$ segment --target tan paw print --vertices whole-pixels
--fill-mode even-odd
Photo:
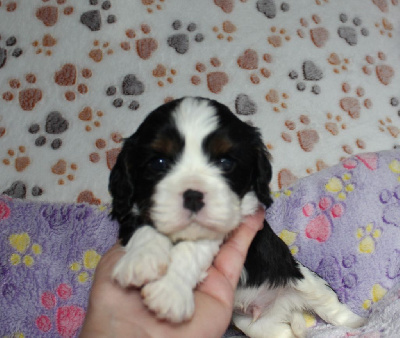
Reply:
[[[74,8],[71,6],[67,6],[67,0],[57,0],[53,1],[49,0],[41,0],[44,4],[36,10],[36,16],[45,26],[49,27],[53,26],[58,22],[59,16],[59,9],[64,15],[68,16],[74,13]]]
[[[230,21],[228,20],[222,23],[222,25],[221,30],[218,26],[214,26],[212,30],[216,34],[218,39],[220,40],[224,40],[225,39],[229,42],[233,41],[233,36],[231,35],[237,31],[237,27]],[[222,34],[221,32],[222,30]]]
[[[75,180],[75,172],[77,171],[78,167],[75,163],[68,164],[68,162],[63,159],[59,159],[51,168],[51,172],[57,176],[61,176],[58,180],[58,184],[61,185],[65,185],[67,180],[71,182]]]
[[[386,85],[390,84],[395,72],[394,73],[394,69],[390,66],[386,64],[380,64],[376,65],[376,63],[375,58],[369,55],[367,55],[365,59],[367,62],[369,64],[362,67],[363,72],[367,75],[371,75],[373,72],[373,68],[375,71],[375,73],[378,79],[382,84]],[[386,59],[386,55],[382,52],[378,52],[377,55],[379,62],[387,60]]]
[[[301,115],[299,118],[300,126],[301,124],[301,128],[299,131],[297,124],[290,120],[285,120],[285,126],[288,130],[288,132],[282,132],[281,136],[284,141],[290,143],[292,142],[295,135],[300,146],[305,152],[311,152],[314,148],[315,144],[319,143],[319,135],[317,131],[308,127],[310,123],[309,117],[305,115]]]
[[[366,142],[361,139],[356,139],[354,143],[357,148],[361,150],[364,150],[366,147]],[[353,147],[350,145],[346,144],[341,146],[342,150],[348,155],[352,155],[354,152]],[[346,158],[341,158],[341,160],[344,160]]]
[[[319,48],[324,47],[329,38],[329,33],[327,29],[318,25],[322,24],[321,23],[321,18],[317,15],[313,14],[311,18],[313,23],[318,26],[317,27],[309,29],[309,35],[311,40],[315,46]],[[300,23],[303,28],[297,30],[297,33],[300,38],[305,38],[307,35],[305,31],[309,27],[309,23],[308,22],[305,18],[301,18]]]
[[[325,5],[325,4],[329,3],[329,0],[315,0],[316,5],[321,6],[321,5]]]
[[[0,1],[0,10],[3,9],[7,11],[8,12],[14,12],[18,7],[18,6],[16,1]]]
[[[3,159],[3,164],[7,166],[13,165],[16,171],[18,172],[22,172],[31,164],[31,160],[29,156],[26,155],[26,149],[24,146],[20,146],[19,145],[18,150],[10,149],[7,152],[8,157]]]
[[[290,41],[291,39],[290,35],[288,35],[286,29],[283,28],[279,29],[275,26],[274,26],[270,28],[270,33],[271,31],[272,35],[268,36],[267,40],[269,44],[276,48],[282,46],[285,40],[286,42]]]
[[[325,124],[325,129],[334,136],[338,135],[341,129],[342,130],[348,129],[347,128],[347,126],[343,121],[342,117],[339,115],[333,116],[333,114],[329,112],[328,112],[326,116],[327,117],[327,121]]]
[[[221,71],[213,71],[207,73],[207,67],[205,64],[198,62],[195,67],[196,71],[202,75],[206,73],[206,78],[208,88],[212,93],[217,94],[223,90],[224,86],[228,84],[229,80],[228,76],[225,72]],[[191,83],[196,86],[201,84],[202,82],[201,76],[197,75],[193,75],[191,79]],[[218,58],[210,58],[210,65],[215,68],[219,68],[222,64]]]
[[[1,122],[3,118],[0,114],[0,138],[4,136],[6,132],[6,128],[5,127],[1,125]]]
[[[32,111],[35,107],[37,103],[41,101],[42,97],[42,93],[41,89],[33,87],[37,80],[34,74],[30,73],[25,75],[25,80],[28,88],[23,89],[20,80],[14,78],[9,81],[10,90],[2,94],[2,99],[8,102],[13,101],[16,96],[18,96],[19,105],[23,110],[28,111]]]
[[[259,84],[261,80],[260,77],[261,76],[264,78],[270,78],[271,74],[270,70],[264,67],[259,68],[259,60],[258,53],[252,49],[248,49],[237,59],[237,63],[240,68],[246,70],[251,70],[252,72],[249,77],[251,82],[254,84]],[[264,54],[262,60],[268,64],[272,63],[272,56],[269,54]]]
[[[348,66],[350,62],[348,58],[343,58],[339,57],[339,55],[335,53],[331,53],[328,59],[327,60],[329,64],[333,66],[333,72],[337,74],[341,73],[342,71],[346,71],[348,70]]]
[[[158,81],[157,83],[159,87],[164,87],[165,84],[171,84],[175,81],[172,79],[176,76],[177,72],[174,68],[169,69],[162,64],[159,64],[153,69],[152,74]]]
[[[94,62],[98,63],[102,61],[104,56],[107,55],[111,55],[115,52],[110,47],[110,43],[108,42],[103,42],[103,43],[98,40],[94,40],[93,45],[93,49],[89,52],[89,56]]]
[[[85,131],[89,132],[93,130],[93,126],[95,128],[99,128],[101,125],[100,119],[104,116],[103,112],[99,110],[95,112],[94,112],[92,108],[88,106],[87,106],[83,108],[83,109],[78,115],[79,120],[85,123]]]
[[[135,31],[131,29],[126,30],[125,34],[129,41],[125,41],[121,42],[120,46],[122,50],[129,51],[134,48],[137,54],[141,59],[145,60],[149,59],[152,55],[158,48],[158,42],[153,38],[147,37],[151,32],[150,26],[146,24],[142,24],[140,28],[140,34],[144,35],[145,37],[137,39],[137,35]]]
[[[398,137],[400,133],[400,129],[394,125],[392,119],[388,117],[386,117],[386,119],[382,120],[384,119],[379,120],[379,129],[381,132],[385,132],[387,131],[392,137],[396,138]]]
[[[89,155],[90,162],[95,163],[99,163],[102,157],[101,153],[104,153],[104,159],[105,157],[107,167],[111,170],[115,164],[117,157],[120,152],[121,148],[120,144],[123,140],[121,134],[117,133],[111,133],[109,141],[107,145],[107,141],[102,138],[97,139],[95,142],[95,146],[97,150]],[[115,147],[116,144],[119,147]],[[111,140],[111,145],[109,144]]]
[[[148,13],[153,13],[158,10],[158,11],[163,9],[163,5],[165,2],[165,0],[141,0],[142,4],[146,7]]]
[[[52,54],[52,47],[53,47],[57,44],[57,40],[50,34],[45,34],[39,42],[39,40],[35,40],[32,44],[32,45],[35,49],[35,53],[38,54],[42,54],[46,56],[51,56]]]
[[[289,98],[289,94],[285,93],[280,94],[277,90],[273,89],[271,89],[266,95],[266,101],[272,104],[273,108],[273,111],[278,112],[280,112],[282,108],[283,109],[287,109],[287,105],[285,101]]]
[[[379,22],[375,23],[375,27],[379,30],[380,35],[385,36],[389,36],[387,37],[392,38],[393,34],[392,35],[393,29],[393,24],[386,18],[381,18],[383,19]]]
[[[342,110],[348,113],[349,116],[354,119],[358,119],[360,117],[361,109],[361,104],[368,109],[372,107],[372,103],[370,99],[363,99],[365,92],[362,87],[357,87],[355,91],[356,97],[345,97],[340,100],[339,104]],[[351,92],[351,86],[347,83],[342,83],[342,91],[347,94]]]
[[[56,71],[54,76],[54,80],[56,84],[62,87],[72,88],[67,90],[64,95],[66,100],[70,101],[74,101],[76,98],[76,92],[84,96],[88,91],[88,87],[85,83],[81,83],[81,79],[79,79],[80,75],[83,79],[89,79],[92,75],[92,71],[87,68],[83,68],[79,74],[77,68],[74,64],[68,64],[62,66],[60,70]]]

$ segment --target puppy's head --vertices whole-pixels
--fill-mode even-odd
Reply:
[[[268,184],[271,178],[271,168],[268,158],[268,154],[257,129],[241,121],[225,106],[215,101],[201,98],[183,98],[165,104],[149,114],[133,135],[125,141],[123,148],[111,173],[109,186],[113,201],[112,215],[120,222],[120,237],[123,243],[128,241],[135,228],[143,224],[151,224],[160,232],[170,237],[173,241],[182,239],[193,240],[204,238],[211,239],[219,239],[224,237],[239,224],[243,215],[251,212],[256,208],[259,201],[269,207],[271,203]]]

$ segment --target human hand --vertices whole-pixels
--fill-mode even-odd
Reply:
[[[221,337],[229,325],[233,308],[234,294],[244,263],[248,248],[258,230],[262,228],[264,216],[264,209],[260,207],[255,215],[247,216],[242,223],[222,246],[212,265],[207,271],[208,275],[206,279],[198,285],[194,292],[195,302],[195,313],[191,320],[178,324],[158,320],[146,307],[143,303],[139,289],[131,288],[125,289],[118,285],[111,277],[114,266],[123,254],[118,243],[112,247],[102,258],[97,267],[89,300],[87,315],[81,333],[81,337],[202,337]]]

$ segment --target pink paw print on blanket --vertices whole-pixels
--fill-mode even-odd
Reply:
[[[302,210],[305,217],[311,218],[307,225],[305,229],[305,233],[308,238],[316,240],[321,243],[326,242],[329,238],[332,232],[332,218],[337,218],[341,217],[344,213],[345,209],[344,204],[340,203],[333,204],[333,198],[329,197],[322,197],[319,201],[317,206],[314,202],[307,203]]]
[[[62,303],[63,301],[67,301],[71,296],[73,291],[71,286],[67,284],[60,284],[55,293],[48,291],[45,292],[41,295],[40,302],[43,307],[48,310],[55,310],[55,321],[57,333],[63,337],[70,337],[76,334],[76,333],[83,323],[85,315],[85,312],[83,308],[74,305],[68,306],[63,306],[56,308],[58,302]],[[36,325],[41,333],[47,333],[53,328],[53,321],[46,315],[42,315],[36,318]]]

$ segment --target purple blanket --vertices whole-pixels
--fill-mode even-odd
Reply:
[[[355,312],[364,316],[374,312],[380,301],[400,280],[400,150],[357,155],[335,166],[300,180],[290,188],[275,194],[275,202],[267,213],[267,218],[275,231],[286,243],[296,258],[328,281],[343,302],[347,303]],[[100,258],[115,242],[117,234],[117,225],[108,219],[109,207],[76,204],[37,203],[1,196],[0,201],[0,265],[1,287],[0,310],[0,336],[22,335],[26,337],[76,336],[83,322],[93,273]],[[398,322],[393,317],[393,321],[374,329],[381,336]],[[368,324],[362,330],[340,331],[352,335],[361,335],[368,331]],[[396,306],[400,294],[391,292],[389,305]],[[310,331],[323,337],[324,327],[319,326]],[[310,315],[306,318],[309,326],[315,325],[316,319]],[[335,335],[330,327],[328,336]]]

